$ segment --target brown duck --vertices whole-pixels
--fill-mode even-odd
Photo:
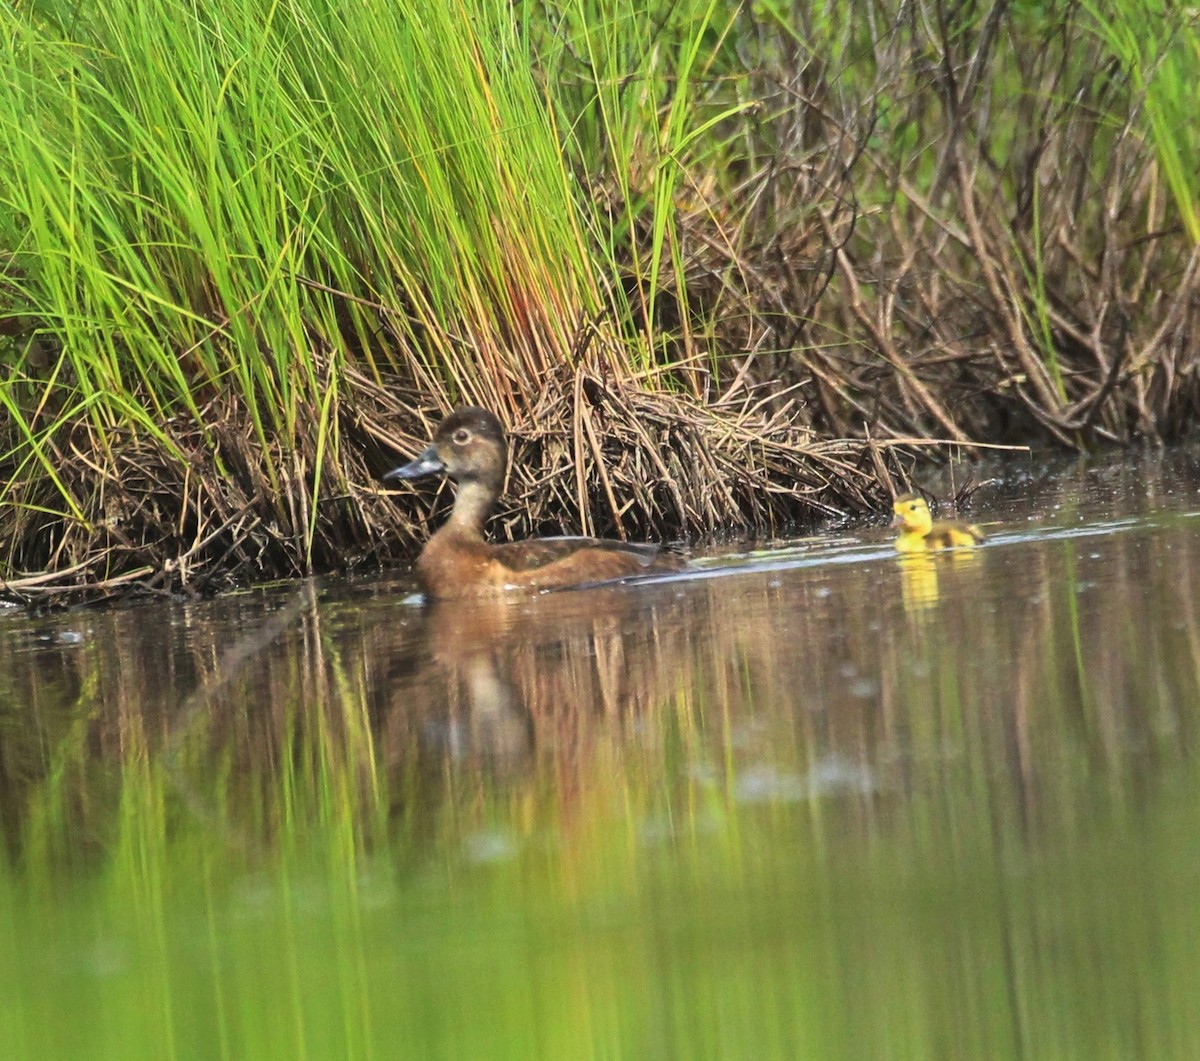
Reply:
[[[430,446],[409,463],[385,473],[383,480],[409,480],[444,474],[456,483],[457,491],[450,518],[426,543],[417,561],[416,574],[427,597],[439,599],[492,597],[511,591],[537,592],[619,579],[637,575],[682,568],[683,558],[658,546],[582,537],[553,537],[502,544],[488,543],[482,531],[503,488],[508,445],[499,419],[486,409],[470,407],[456,410],[440,424]]]

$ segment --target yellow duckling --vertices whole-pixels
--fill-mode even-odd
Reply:
[[[895,517],[891,526],[900,528],[901,532],[895,540],[895,548],[902,552],[911,552],[962,547],[972,547],[983,540],[984,534],[977,526],[955,522],[943,521],[933,522],[927,502],[915,494],[904,494],[895,499],[893,509]]]

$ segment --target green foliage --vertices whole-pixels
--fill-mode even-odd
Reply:
[[[172,0],[120,0],[65,9],[6,9],[0,18],[0,246],[6,250],[0,308],[48,342],[61,385],[73,387],[98,431],[131,422],[154,435],[180,410],[202,421],[201,406],[215,395],[232,395],[251,415],[265,450],[274,442],[311,449],[350,340],[371,372],[423,371],[451,393],[501,373],[482,369],[449,337],[462,328],[479,339],[482,355],[544,367],[551,346],[567,349],[551,311],[571,317],[594,303],[590,265],[575,228],[563,163],[516,30],[498,5],[469,2],[452,5],[281,3],[239,0],[197,5]],[[510,354],[498,338],[534,306],[544,315]],[[37,371],[26,361],[17,363],[27,409],[37,396]],[[391,342],[378,342],[379,315],[362,302],[383,304]]]
[[[1195,119],[1200,110],[1200,26],[1195,9],[1159,0],[1122,0],[1114,4],[1087,3],[1099,36],[1114,57],[1118,75],[1127,80],[1137,102],[1139,123],[1153,145],[1165,180],[1191,243],[1200,243],[1200,137]]]
[[[181,474],[154,480],[164,528],[191,526],[186,502],[168,497],[201,454],[209,485],[253,465],[246,492],[255,517],[304,558],[274,573],[308,567],[318,529],[345,514],[327,502],[353,494],[390,415],[413,433],[429,408],[472,399],[521,420],[546,394],[570,407],[580,352],[624,385],[707,401],[771,388],[791,412],[777,420],[822,438],[984,437],[1001,421],[1078,446],[1150,430],[1170,438],[1191,418],[1184,374],[1167,365],[1163,387],[1133,387],[1110,351],[1144,344],[1161,360],[1184,343],[1182,314],[1157,303],[1128,344],[1118,319],[1183,269],[1175,231],[1200,240],[1195,19],[1161,0],[1072,8],[1033,3],[983,9],[961,5],[926,20],[887,0],[817,6],[689,0],[646,6],[627,0],[463,0],[433,5],[406,0],[43,0],[0,7],[0,536],[29,571],[50,563],[65,528],[78,531],[73,557],[106,547],[103,529],[129,520],[94,483],[123,480],[119,456],[141,447]],[[379,523],[356,496],[346,508],[367,530],[354,546],[377,550]],[[236,461],[219,436],[228,427],[244,442]],[[580,509],[602,488],[579,479]],[[379,395],[403,390],[398,410]]]

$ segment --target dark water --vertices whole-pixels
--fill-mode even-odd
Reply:
[[[990,531],[986,546],[965,556],[896,557],[884,528],[861,526],[748,554],[708,555],[688,578],[559,594],[496,606],[417,608],[403,580],[279,587],[201,603],[149,603],[40,618],[0,614],[0,1054],[6,1058],[1176,1058],[1200,1058],[1200,458],[1177,452],[1112,463],[1008,465],[971,514]]]

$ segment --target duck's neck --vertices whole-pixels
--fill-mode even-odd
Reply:
[[[498,494],[498,488],[493,484],[478,480],[472,479],[459,482],[453,508],[446,526],[458,534],[482,538],[484,525],[490,515]]]

